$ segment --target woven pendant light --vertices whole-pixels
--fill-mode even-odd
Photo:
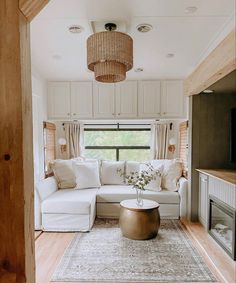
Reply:
[[[108,31],[96,33],[90,36],[87,41],[87,61],[88,69],[95,72],[95,79],[100,82],[109,83],[119,82],[125,80],[126,76],[126,72],[130,70],[133,66],[133,40],[129,35],[119,32],[113,30],[117,29],[115,24],[106,24],[105,27]]]

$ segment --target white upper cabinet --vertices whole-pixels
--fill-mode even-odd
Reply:
[[[114,118],[115,116],[115,88],[114,84],[96,83],[94,83],[93,86],[94,109],[94,118]]]
[[[183,117],[184,115],[184,101],[183,86],[183,82],[178,80],[170,80],[168,81],[163,81],[162,84],[161,108],[161,113],[162,117],[175,118]]]
[[[138,103],[138,116],[141,118],[153,118],[158,117],[160,116],[161,108],[161,85],[160,81],[141,81],[139,82]]]
[[[70,119],[70,83],[68,82],[50,82],[48,86],[48,118],[51,119]]]
[[[90,119],[94,118],[105,119],[120,119],[138,118],[142,119],[151,118],[185,118],[185,103],[183,91],[183,81],[177,80],[155,81],[127,81],[114,84],[110,84],[93,82],[50,82],[48,86],[48,119],[64,120],[73,119]]]
[[[117,83],[115,86],[115,94],[116,98],[115,109],[116,117],[119,118],[136,118],[137,116],[137,81],[127,81],[125,82]]]
[[[75,119],[86,118],[91,118],[93,115],[93,107],[92,86],[92,82],[72,82],[71,85],[71,118]]]

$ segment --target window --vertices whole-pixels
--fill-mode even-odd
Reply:
[[[139,161],[148,160],[150,157],[150,126],[138,125],[129,125],[115,124],[114,126],[110,125],[105,125],[99,126],[103,128],[93,128],[85,127],[84,136],[85,151],[85,155],[87,158],[91,158],[111,160],[128,160]]]

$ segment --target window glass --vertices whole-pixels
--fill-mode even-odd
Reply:
[[[86,130],[85,128],[84,135],[85,155],[87,158],[91,158],[111,160],[125,160],[142,161],[150,159],[150,139],[151,133],[150,129],[128,129],[122,130],[112,129],[100,129],[102,130],[96,128],[96,130],[92,129]]]
[[[85,149],[85,157],[88,158],[103,160],[111,160],[115,161],[116,159],[116,151],[113,149]]]
[[[128,150],[120,149],[119,154],[119,160],[124,160],[137,161],[146,161],[150,159],[150,149],[130,149]]]
[[[84,138],[84,142],[86,146],[149,146],[150,142],[150,131],[148,130],[144,130],[140,131],[136,130],[116,131],[114,130],[110,131],[106,130],[96,131],[85,131]]]

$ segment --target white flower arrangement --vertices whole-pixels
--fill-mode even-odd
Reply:
[[[146,167],[147,165],[147,170],[136,171],[134,172],[130,172],[130,174],[126,174],[119,169],[117,170],[120,175],[124,177],[129,185],[133,185],[134,188],[144,191],[146,186],[153,180],[156,180],[156,178],[161,176],[161,172],[159,170],[155,170],[153,166],[149,163],[145,163]]]

